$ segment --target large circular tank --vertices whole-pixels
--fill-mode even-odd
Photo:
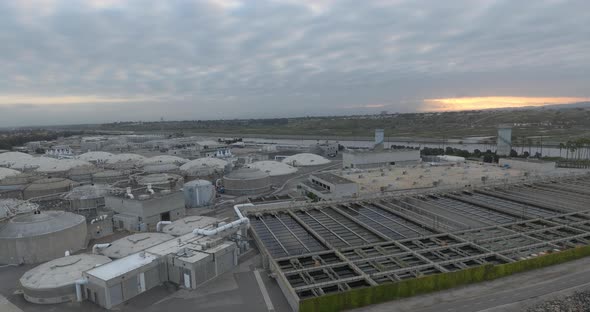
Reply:
[[[318,155],[309,153],[299,153],[285,158],[281,161],[284,163],[290,165],[294,167],[301,167],[321,165],[331,163],[328,159]]]
[[[196,208],[205,206],[209,206],[213,204],[215,197],[215,188],[210,181],[202,180],[194,180],[184,184],[183,189],[184,190],[185,206],[187,208]]]
[[[180,173],[179,166],[178,166],[174,164],[151,164],[153,165],[148,165],[144,166],[143,171],[146,173],[172,173],[176,174]]]
[[[19,171],[7,168],[4,168],[0,167],[0,181],[8,177],[15,176],[16,176],[22,173]]]
[[[101,171],[96,173],[92,175],[92,179],[93,183],[100,184],[112,184],[116,182],[129,180],[129,176],[127,172],[123,171],[115,170],[108,170],[104,171]]]
[[[65,193],[71,190],[71,189],[74,184],[74,182],[68,179],[62,178],[44,178],[35,181],[25,188],[23,194],[23,199],[28,199],[40,197],[47,197],[58,194]]]
[[[216,158],[207,157],[205,158],[201,158],[189,161],[180,167],[181,172],[186,176],[187,176],[187,180],[193,180],[200,177],[205,177],[217,174],[223,174],[226,170],[229,165],[227,161]]]
[[[26,272],[20,279],[20,285],[25,299],[30,302],[38,304],[54,304],[76,300],[76,289],[75,282],[82,277],[82,273],[95,267],[111,262],[110,258],[100,255],[80,254],[59,258],[40,265]]]
[[[143,162],[144,165],[163,164],[173,164],[180,165],[184,164],[188,162],[188,160],[180,157],[168,155],[158,155],[160,156],[156,156],[149,158],[144,159]]]
[[[39,214],[32,214],[18,215],[3,223],[0,229],[0,263],[18,264],[23,263],[37,263],[47,261],[61,257],[67,249],[72,253],[86,247],[86,238],[87,232],[86,221],[84,217],[73,213],[61,211],[46,211]]]
[[[83,182],[87,183],[92,181],[92,176],[99,171],[97,167],[91,166],[80,166],[82,167],[78,167],[70,169],[67,175],[69,179],[70,179],[77,182]]]
[[[4,221],[9,219],[17,215],[22,214],[27,214],[32,212],[38,209],[38,205],[34,203],[22,200],[11,198],[4,199],[0,199],[0,221]]]
[[[291,174],[296,172],[298,168],[295,168],[287,164],[281,162],[275,161],[258,161],[248,165],[249,168],[255,168],[267,173],[271,176],[279,176]]]
[[[113,241],[109,247],[101,249],[98,252],[103,255],[113,259],[122,258],[170,240],[174,238],[174,237],[168,234],[150,232],[152,233],[138,233]]]
[[[82,160],[74,159],[56,159],[48,157],[40,157],[38,158],[33,158],[36,162],[35,166],[38,167],[34,170],[39,173],[54,177],[68,177],[69,171],[72,169],[80,167],[91,167],[92,165],[88,162]]]
[[[143,166],[143,161],[146,157],[136,154],[124,153],[122,154],[118,154],[114,155],[106,161],[105,166],[106,168],[122,170],[129,169],[134,169]]]
[[[180,176],[175,174],[163,173],[158,173],[156,174],[151,174],[143,176],[138,176],[136,179],[138,185],[142,186],[152,185],[152,188],[158,189],[173,190],[177,190],[183,187],[184,179]]]
[[[32,159],[33,157],[32,155],[24,153],[18,152],[7,152],[5,153],[1,153],[0,156],[0,166],[6,167],[10,167],[16,162],[23,159]]]
[[[94,218],[97,214],[97,210],[105,205],[105,200],[104,196],[109,193],[109,187],[105,185],[96,184],[92,185],[86,185],[77,187],[71,190],[69,193],[65,195],[65,199],[69,201],[69,211],[80,214],[88,218]]]
[[[270,177],[267,173],[255,168],[240,168],[242,169],[235,170],[223,177],[225,192],[230,195],[248,195],[264,193],[271,189],[271,182]]]
[[[77,156],[77,159],[83,160],[88,162],[97,163],[104,163],[114,155],[112,154],[107,152],[97,151],[91,151]]]

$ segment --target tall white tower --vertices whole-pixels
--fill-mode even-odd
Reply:
[[[383,149],[384,145],[384,129],[376,129],[375,132],[375,138],[374,149]]]
[[[506,156],[510,155],[512,147],[511,143],[512,129],[512,125],[503,124],[498,126],[497,145],[497,155]]]

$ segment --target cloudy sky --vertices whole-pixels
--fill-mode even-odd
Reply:
[[[369,113],[382,111],[403,112],[531,105],[580,101],[590,99],[590,1],[537,0],[533,1],[492,1],[460,0],[447,1],[385,0],[201,0],[162,1],[140,0],[20,0],[0,2],[0,126],[99,122],[131,120],[248,118]]]

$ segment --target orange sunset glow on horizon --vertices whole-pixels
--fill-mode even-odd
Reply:
[[[492,96],[488,97],[469,97],[447,98],[427,99],[423,100],[425,105],[419,110],[424,111],[433,111],[438,112],[453,111],[470,110],[493,109],[510,108],[531,107],[549,105],[568,104],[587,101],[590,101],[590,97],[526,97],[504,96]]]

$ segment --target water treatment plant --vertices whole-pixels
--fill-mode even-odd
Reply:
[[[491,279],[582,257],[590,244],[590,173],[586,169],[560,168],[556,161],[504,157],[496,163],[450,155],[424,156],[419,149],[389,147],[377,129],[374,144],[364,147],[343,145],[338,142],[275,144],[260,140],[228,141],[196,137],[173,138],[117,135],[64,140],[41,156],[10,152],[0,154],[0,281],[0,294],[14,311],[36,311],[38,305],[54,305],[59,311],[100,310],[158,311],[166,303],[187,310],[195,301],[206,311],[239,311],[244,307],[253,311],[340,311],[402,298],[439,291],[440,296],[447,288]]]

